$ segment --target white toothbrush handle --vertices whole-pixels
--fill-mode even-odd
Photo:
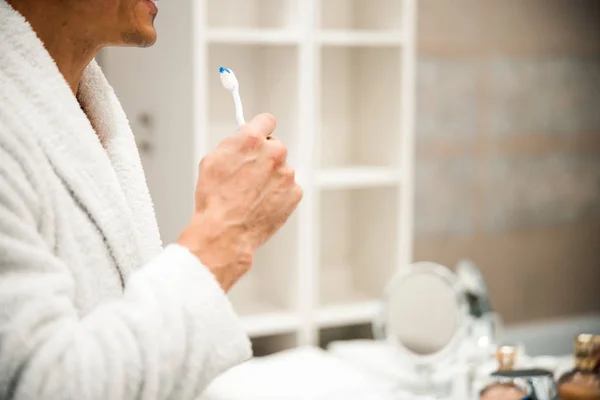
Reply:
[[[238,90],[234,90],[232,94],[233,94],[234,104],[235,102],[236,115],[236,119],[239,126],[241,126],[245,124],[245,122],[242,103],[241,100]]]

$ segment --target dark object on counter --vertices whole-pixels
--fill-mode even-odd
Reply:
[[[498,348],[496,354],[496,358],[498,362],[498,371],[512,371],[515,366],[517,359],[517,348],[513,346],[502,346]]]
[[[497,354],[498,366],[498,370],[490,375],[491,382],[480,394],[480,400],[504,399],[533,400],[557,400],[557,386],[552,372],[541,369],[515,369],[517,351],[515,347],[509,346],[504,346],[499,348]]]
[[[600,376],[600,335],[593,335],[594,350],[592,352],[592,356],[596,361],[596,365],[593,372],[597,375]]]
[[[575,368],[561,376],[558,383],[559,400],[600,400],[600,377],[598,373],[598,367],[600,363],[600,335],[581,334],[576,337],[574,346]]]
[[[517,348],[512,346],[502,346],[497,351],[496,356],[498,363],[498,370],[490,376],[490,382],[480,393],[479,400],[518,400],[529,399],[529,394],[530,390],[525,381],[517,378],[517,380],[497,375],[511,372],[516,364]]]
[[[515,380],[524,381],[528,389],[528,399],[533,400],[557,400],[557,386],[552,372],[544,369],[524,369],[520,370],[498,371],[491,375],[508,381]]]

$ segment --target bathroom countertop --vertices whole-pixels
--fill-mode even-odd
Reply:
[[[301,347],[266,357],[253,359],[231,370],[215,380],[199,400],[310,400],[415,400],[414,395],[400,391],[387,379],[376,374],[371,374],[353,366],[321,349],[313,347]],[[426,396],[422,400],[429,400]]]
[[[418,396],[402,390],[406,383],[414,382],[414,376],[410,372],[410,365],[403,363],[385,343],[373,341],[359,341],[333,342],[326,351],[319,348],[310,346],[287,350],[267,357],[255,358],[227,372],[214,381],[199,400],[343,400],[432,400],[434,397]],[[572,356],[563,357],[544,357],[528,358],[523,367],[534,365],[551,369],[558,375],[572,367]],[[443,370],[439,370],[433,380],[439,382],[456,381],[465,375],[459,364]],[[447,399],[437,397],[437,400],[464,399],[470,397],[464,393],[470,392],[467,384],[455,384]],[[492,362],[487,368],[493,370]]]

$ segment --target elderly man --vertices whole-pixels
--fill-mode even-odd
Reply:
[[[252,266],[253,254],[284,224],[303,195],[286,160],[286,147],[272,135],[276,122],[271,115],[260,115],[224,141],[200,162],[194,214],[177,242],[162,248],[153,210],[130,127],[118,101],[93,58],[105,46],[151,46],[157,38],[153,23],[158,11],[153,0],[0,0],[0,399],[70,399],[74,400],[195,399],[216,375],[251,356],[249,341],[224,293]]]

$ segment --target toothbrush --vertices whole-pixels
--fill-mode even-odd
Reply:
[[[220,74],[221,81],[224,87],[232,94],[234,101],[236,113],[236,120],[238,125],[241,126],[245,124],[245,121],[243,113],[243,108],[239,92],[239,83],[235,75],[231,70],[221,66],[219,70]]]

